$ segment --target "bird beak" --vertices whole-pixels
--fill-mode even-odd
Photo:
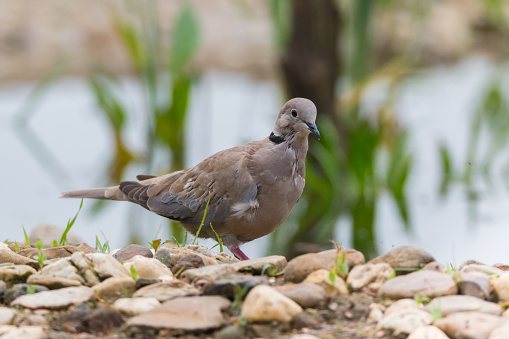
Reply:
[[[306,121],[306,125],[308,126],[309,132],[310,130],[312,134],[313,133],[320,141],[320,132],[319,132],[315,123],[307,123]]]

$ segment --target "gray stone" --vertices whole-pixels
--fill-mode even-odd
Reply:
[[[216,333],[214,337],[216,339],[234,339],[245,338],[245,328],[242,326],[240,326],[231,325],[224,328],[217,332]]]
[[[9,325],[0,326],[0,338],[5,339],[46,339],[47,337],[44,329],[40,326],[26,326],[20,327]]]
[[[442,264],[438,262],[434,261],[427,264],[423,267],[423,270],[430,270],[439,272],[443,273],[447,273],[447,268]],[[432,326],[426,326],[422,328],[427,328]],[[439,331],[438,328],[437,330]],[[434,330],[429,330],[432,331]]]
[[[324,288],[325,292],[328,297],[333,297],[339,295],[349,295],[348,287],[345,281],[340,277],[336,275],[334,284],[330,284],[330,272],[324,269],[320,269],[313,272],[304,280],[304,283],[309,283],[316,284]]]
[[[474,312],[461,312],[459,313],[454,313],[435,321],[434,325],[443,331],[448,336],[452,338],[479,339],[487,339],[492,332],[497,328],[509,322],[509,319],[490,314]]]
[[[474,272],[478,272],[486,274],[490,276],[495,275],[495,276],[500,275],[504,273],[504,271],[498,268],[492,266],[479,264],[467,264],[469,265],[465,265],[458,271],[464,273]]]
[[[288,322],[303,311],[301,307],[295,302],[277,291],[271,287],[264,285],[259,285],[252,289],[248,294],[242,306],[241,314],[247,321],[260,322],[267,322],[271,321]]]
[[[317,307],[326,300],[327,296],[325,290],[322,286],[316,284],[308,283],[301,283],[297,284],[287,284],[280,286],[274,287],[275,290],[294,301],[302,307],[305,308],[313,308]]]
[[[84,281],[86,286],[93,286],[99,283],[100,280],[95,271],[94,266],[91,259],[88,258],[85,253],[80,252],[76,252],[71,256],[70,261],[77,269],[78,274],[82,277]]]
[[[236,272],[236,270],[230,265],[210,265],[212,266],[207,266],[199,268],[186,270],[185,272],[181,274],[182,277],[187,279],[192,282],[196,281],[200,279],[206,280],[210,282],[214,281],[226,275],[226,274]]]
[[[149,258],[153,258],[153,255],[151,250],[143,246],[136,244],[130,244],[117,251],[116,253],[112,255],[114,258],[121,262],[125,262],[137,255],[140,255]]]
[[[0,266],[0,280],[4,281],[7,287],[11,287],[15,284],[20,283],[25,283],[29,276],[37,272],[35,269],[29,266],[25,265],[10,265],[6,266]]]
[[[58,241],[57,242],[61,239],[62,235],[65,230],[64,228],[58,226],[46,224],[41,224],[34,227],[30,232],[28,236],[29,240],[31,244],[36,244],[38,240],[42,240],[43,247],[52,247],[54,239]],[[76,244],[82,242],[81,238],[71,232],[67,232],[67,239],[69,244]]]
[[[388,263],[392,268],[397,269],[402,269],[423,268],[427,264],[436,260],[429,253],[420,248],[412,246],[403,246],[392,250],[383,255],[373,259],[367,262],[371,264],[382,263]]]
[[[102,280],[112,277],[120,278],[124,278],[131,277],[130,272],[125,269],[120,262],[111,256],[107,254],[99,253],[91,253],[86,256],[91,259],[93,264],[94,270],[98,277]]]
[[[189,269],[204,267],[205,265],[204,261],[203,260],[199,255],[195,254],[190,254],[190,255],[183,257],[176,261],[175,265],[171,268],[172,273],[176,275],[177,274],[181,275],[180,274]]]
[[[165,280],[172,279],[173,275],[169,268],[156,259],[138,255],[123,263],[123,265],[126,269],[126,270],[130,271],[133,265],[136,270],[138,278],[147,279],[158,279]]]
[[[503,311],[501,307],[498,304],[486,301],[472,296],[460,295],[451,295],[449,296],[439,297],[432,300],[425,308],[430,313],[433,309],[437,309],[441,311],[442,316],[446,316],[453,313],[471,311],[496,315],[501,315]]]
[[[449,339],[449,337],[442,331],[438,328],[430,325],[431,326],[421,326],[415,329],[407,338],[408,339]]]
[[[122,313],[132,316],[147,312],[152,310],[159,306],[160,306],[160,302],[156,298],[150,297],[144,298],[140,297],[138,298],[121,298],[116,300],[113,305],[114,308]]]
[[[131,278],[119,278],[111,277],[98,284],[94,285],[92,289],[97,297],[109,303],[112,303],[116,300],[120,298],[130,297],[136,290],[136,282]]]
[[[242,261],[232,264],[235,269],[240,272],[247,272],[253,274],[261,274],[263,270],[265,270],[264,274],[267,276],[271,269],[277,273],[282,272],[287,264],[287,259],[283,256],[273,255],[275,256],[271,256],[254,259]]]
[[[164,264],[171,269],[179,260],[185,257],[192,255],[198,255],[203,261],[205,266],[213,265],[217,265],[219,263],[215,260],[215,256],[210,250],[210,256],[202,254],[204,251],[198,252],[191,249],[187,247],[174,247],[170,248],[161,246],[163,247],[159,248],[155,256],[156,259],[160,261]]]
[[[9,304],[18,297],[24,295],[28,294],[28,291],[31,294],[37,293],[45,291],[48,291],[48,288],[44,286],[36,285],[30,285],[23,283],[19,284],[14,285],[6,291],[5,292],[3,296],[3,303],[7,305]],[[31,290],[27,291],[27,289]]]
[[[382,320],[378,323],[378,327],[384,329],[391,330],[395,332],[395,334],[404,333],[409,334],[417,328],[421,326],[429,325],[432,323],[433,319],[432,315],[425,311],[415,308],[408,308],[408,309],[391,312],[390,314],[384,316]]]
[[[389,264],[385,263],[380,263],[378,264],[370,264],[358,265],[353,268],[349,273],[346,281],[353,290],[356,291],[360,290],[368,286],[369,284],[379,282],[377,283],[382,283],[386,281],[393,276],[393,268]]]
[[[492,280],[492,285],[499,299],[499,301],[505,302],[509,301],[509,272],[505,272]]]
[[[452,277],[447,274],[433,271],[418,271],[402,276],[396,277],[384,283],[379,290],[378,295],[383,298],[399,299],[404,298],[413,298],[416,294],[421,295],[431,298],[442,296],[457,294],[458,290],[456,283]]]
[[[71,287],[37,293],[37,294],[24,295],[17,298],[11,303],[11,306],[19,305],[27,308],[34,309],[44,308],[47,309],[64,309],[72,305],[77,305],[92,300],[94,297],[94,293],[92,289],[88,287],[81,286],[79,287]]]
[[[285,269],[285,281],[297,283],[302,282],[311,273],[320,269],[330,270],[334,266],[337,253],[337,250],[333,249],[317,253],[310,253],[299,256],[291,260],[287,265]],[[361,252],[351,249],[343,250],[346,254],[346,261],[350,269],[357,265],[366,263],[364,257]]]
[[[222,310],[229,308],[231,303],[228,299],[218,296],[204,296],[200,297],[192,297],[178,298],[167,301],[160,306],[150,311],[143,313],[128,320],[127,326],[138,326],[165,329],[171,329],[189,331],[201,331],[213,329],[223,326],[227,321],[225,317],[222,313]]]
[[[78,269],[71,263],[70,258],[64,258],[56,261],[43,267],[39,274],[46,276],[74,280],[84,285],[85,281],[83,277],[78,274]]]
[[[0,307],[0,325],[5,325],[10,324],[13,319],[15,315],[14,311],[12,309],[5,307]]]
[[[199,294],[199,290],[194,287],[194,286],[187,284],[182,281],[175,280],[175,281],[166,282],[158,283],[146,286],[136,291],[133,295],[133,297],[151,297],[155,298],[161,302],[179,297],[188,296],[194,296]]]
[[[50,289],[56,289],[75,286],[81,286],[80,282],[76,280],[59,277],[55,277],[47,275],[43,275],[38,273],[37,274],[33,274],[29,276],[27,280],[27,284],[33,284],[45,286]]]
[[[483,273],[477,272],[471,272],[469,273],[462,273],[458,275],[459,283],[460,294],[467,295],[486,300],[490,299],[492,289],[490,280],[489,276]]]
[[[505,339],[509,338],[509,323],[506,323],[501,326],[497,328],[492,331],[489,337],[489,339]]]
[[[240,274],[231,274],[223,278],[212,282],[206,285],[203,290],[203,294],[208,295],[219,295],[229,299],[233,300],[236,293],[238,293],[238,290],[246,290],[246,293],[256,286],[263,284],[268,284],[268,279],[264,276],[255,276]]]
[[[32,259],[23,256],[16,253],[12,251],[8,248],[4,246],[0,246],[0,264],[5,263],[11,263],[15,265],[27,265],[38,270],[39,266],[38,262]]]

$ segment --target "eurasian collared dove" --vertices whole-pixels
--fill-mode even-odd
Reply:
[[[263,140],[251,142],[216,153],[191,168],[156,177],[144,175],[137,176],[138,181],[124,181],[118,186],[69,192],[63,193],[62,198],[85,198],[129,201],[138,204],[152,212],[180,222],[187,231],[196,234],[203,218],[207,202],[209,202],[208,210],[199,237],[217,239],[210,225],[216,231],[224,245],[240,260],[250,259],[239,249],[240,245],[271,233],[285,220],[300,197],[305,184],[305,159],[308,149],[308,134],[313,133],[320,139],[320,134],[315,123],[317,113],[316,108],[312,101],[302,98],[294,98],[285,103],[278,116],[272,133]]]

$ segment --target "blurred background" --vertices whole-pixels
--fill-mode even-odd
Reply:
[[[274,233],[242,247],[252,257],[274,254],[293,256],[332,247],[331,239],[357,249],[369,257],[402,245],[421,246],[442,262],[457,265],[472,258],[491,264],[509,261],[509,162],[508,151],[509,121],[508,80],[509,3],[503,0],[424,1],[366,0],[277,0],[143,1],[91,0],[86,2],[18,0],[3,0],[0,5],[0,240],[23,240],[23,225],[28,232],[41,222],[65,227],[67,220],[76,214],[80,200],[58,200],[59,192],[110,185],[134,178],[136,174],[161,174],[192,166],[217,151],[268,136],[282,103],[296,95],[314,100],[319,112],[317,123],[323,139],[310,138],[305,191],[286,222]],[[72,231],[91,245],[97,236],[115,249],[134,241],[145,245],[153,239],[182,239],[184,233],[166,220],[129,203],[86,201]],[[199,240],[202,245],[212,247],[216,242]]]

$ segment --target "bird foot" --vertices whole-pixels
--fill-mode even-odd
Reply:
[[[232,247],[228,249],[233,253],[236,258],[242,261],[245,260],[249,260],[249,256],[248,258],[247,255],[242,252],[238,246],[232,246]]]

